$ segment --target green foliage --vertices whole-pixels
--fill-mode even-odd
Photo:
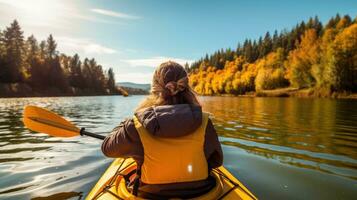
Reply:
[[[25,42],[24,37],[20,26],[15,19],[14,22],[8,27],[4,31],[0,31],[0,82],[5,83],[16,83],[20,82],[27,83],[35,89],[45,90],[49,88],[54,88],[65,93],[73,89],[80,89],[86,91],[93,91],[99,94],[103,94],[107,92],[114,93],[118,92],[115,86],[115,81],[113,69],[109,69],[107,77],[103,71],[102,66],[97,64],[94,58],[90,60],[86,57],[83,65],[77,53],[72,57],[64,54],[60,54],[57,49],[57,43],[51,34],[46,40],[39,43],[33,35],[29,36]]]
[[[4,30],[2,39],[4,47],[4,53],[3,61],[5,64],[1,66],[0,77],[1,81],[6,83],[21,82],[23,81],[24,63],[25,50],[24,47],[24,36],[18,23],[15,19],[8,28]]]
[[[107,86],[110,91],[114,92],[116,88],[115,83],[114,73],[112,68],[111,67],[108,71],[108,75]]]

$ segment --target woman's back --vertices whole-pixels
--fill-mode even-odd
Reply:
[[[105,139],[102,146],[103,153],[109,157],[130,157],[134,158],[138,166],[136,184],[134,184],[134,191],[136,191],[135,186],[139,186],[143,189],[149,185],[157,185],[153,188],[159,188],[161,192],[165,190],[165,185],[169,186],[170,190],[175,187],[175,184],[182,189],[186,184],[189,189],[206,181],[210,169],[218,167],[222,165],[223,157],[221,147],[217,135],[210,119],[207,114],[203,114],[201,107],[196,96],[189,86],[187,74],[182,66],[173,62],[168,62],[163,64],[154,72],[151,95],[145,99],[143,103],[138,107],[134,117],[123,122],[116,128],[114,129],[112,134]],[[141,181],[137,180],[141,177]]]

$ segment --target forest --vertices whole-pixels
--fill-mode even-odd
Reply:
[[[185,67],[190,74],[190,82],[195,91],[199,94],[204,95],[222,95],[227,94],[240,95],[250,93],[257,93],[269,90],[276,90],[280,88],[293,88],[296,90],[307,91],[309,96],[318,96],[327,97],[339,94],[349,94],[357,92],[357,18],[353,19],[348,15],[342,16],[338,14],[328,21],[325,25],[316,17],[310,18],[307,22],[303,21],[290,30],[276,31],[272,34],[268,32],[263,36],[256,40],[246,39],[242,45],[240,42],[235,50],[229,49],[222,49],[204,57],[190,65],[186,64]]]
[[[51,96],[74,95],[96,95],[121,94],[121,90],[116,87],[113,69],[111,67],[108,71],[104,71],[102,66],[96,62],[95,58],[81,60],[78,54],[71,56],[61,53],[57,49],[57,44],[53,36],[49,35],[47,40],[39,41],[32,35],[26,38],[18,22],[15,19],[10,25],[3,30],[0,30],[0,97],[9,96]]]

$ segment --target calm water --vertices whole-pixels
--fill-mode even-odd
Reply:
[[[223,145],[226,167],[234,174],[254,193],[261,199],[354,199],[357,195],[357,101],[349,100],[274,98],[202,97],[204,109],[214,114],[213,120]],[[130,117],[134,108],[145,96],[127,97],[80,97],[0,99],[0,199],[83,199],[112,160],[104,157],[100,150],[100,141],[92,138],[82,137],[67,139],[56,138],[41,134],[31,132],[24,128],[21,119],[23,107],[30,104],[48,108],[64,116],[79,126],[91,131],[105,134],[126,117]]]

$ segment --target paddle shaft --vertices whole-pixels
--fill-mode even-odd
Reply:
[[[103,140],[105,139],[105,136],[100,135],[85,131],[85,130],[83,127],[80,131],[80,135],[83,136],[84,135],[95,138]]]

